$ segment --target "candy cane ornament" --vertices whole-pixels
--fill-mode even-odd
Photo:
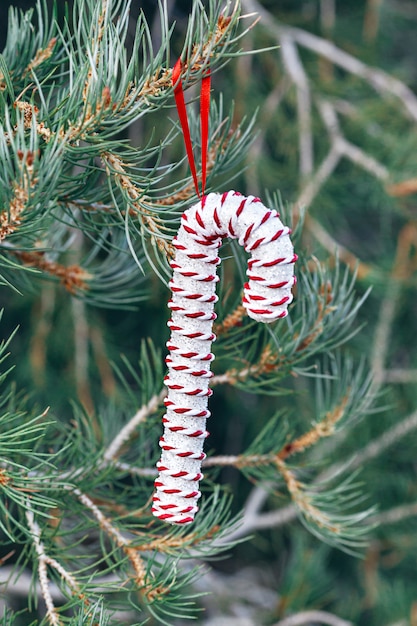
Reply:
[[[209,416],[208,399],[212,393],[208,383],[211,377],[210,365],[215,356],[211,352],[211,344],[216,338],[212,328],[215,318],[214,305],[218,298],[214,289],[219,279],[215,271],[220,262],[217,252],[224,237],[235,238],[250,255],[247,272],[248,281],[244,286],[243,304],[251,318],[267,324],[287,315],[287,308],[293,299],[291,288],[295,284],[294,263],[297,258],[290,239],[290,229],[282,224],[278,213],[265,207],[259,199],[252,196],[245,197],[237,192],[230,191],[223,194],[212,193],[202,197],[201,201],[183,213],[179,232],[172,242],[176,252],[172,267],[173,277],[169,284],[173,295],[168,304],[172,314],[168,324],[172,334],[167,345],[169,353],[166,359],[168,374],[164,381],[169,391],[165,400],[166,412],[163,418],[164,431],[159,443],[162,450],[161,458],[157,465],[159,475],[156,480],[152,511],[156,517],[172,524],[187,524],[192,522],[198,509],[197,502],[200,497],[199,482],[203,477],[200,466],[204,459],[203,444],[207,436],[206,421]]]
[[[208,68],[203,76],[200,100],[201,142],[201,195],[200,193],[181,79],[182,63],[179,58],[173,69],[172,82],[190,168],[200,202],[183,213],[179,232],[172,242],[176,252],[172,267],[173,277],[169,284],[173,295],[168,305],[172,312],[168,325],[171,330],[167,358],[168,374],[164,381],[169,391],[165,400],[166,412],[163,418],[164,431],[159,443],[162,450],[161,458],[157,465],[159,475],[155,482],[152,512],[157,518],[173,524],[187,524],[192,522],[198,509],[197,502],[200,497],[199,482],[203,477],[200,466],[204,459],[203,444],[207,436],[206,421],[209,416],[208,399],[212,393],[208,383],[211,377],[210,365],[215,356],[211,352],[211,344],[216,338],[213,332],[214,304],[218,299],[214,288],[219,279],[215,271],[220,262],[217,252],[224,237],[236,238],[250,255],[247,273],[249,281],[244,285],[243,303],[249,316],[258,321],[269,323],[287,315],[287,308],[292,300],[291,288],[295,284],[294,263],[297,259],[289,237],[290,229],[282,224],[276,211],[267,208],[254,196],[245,197],[234,191],[205,195],[210,99],[210,72]]]

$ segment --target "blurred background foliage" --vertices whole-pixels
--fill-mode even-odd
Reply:
[[[282,43],[261,21],[242,44],[249,49],[281,45],[278,49],[233,60],[213,81],[214,99],[221,90],[225,102],[235,101],[235,124],[257,112],[254,140],[248,152],[245,169],[218,184],[262,196],[279,191],[285,206],[308,205],[302,243],[304,250],[322,259],[332,258],[341,244],[340,259],[358,273],[356,287],[359,298],[372,288],[359,313],[358,332],[349,343],[348,352],[355,358],[366,356],[381,409],[353,427],[339,442],[327,444],[329,465],[349,459],[360,471],[359,477],[370,505],[378,506],[372,538],[360,559],[320,544],[314,537],[305,534],[295,521],[258,532],[253,540],[235,548],[232,557],[212,565],[243,605],[235,586],[246,572],[273,594],[257,610],[261,624],[275,624],[289,611],[323,608],[359,626],[417,626],[417,462],[417,339],[417,204],[417,121],[405,112],[402,100],[372,87],[372,83],[301,45],[298,54],[310,91],[313,166],[310,171],[300,172],[300,118],[295,87],[282,56]],[[115,400],[115,375],[109,364],[124,355],[132,362],[138,359],[140,338],[151,336],[160,347],[168,337],[165,287],[155,278],[146,309],[98,309],[76,300],[56,284],[34,282],[33,291],[20,295],[0,286],[0,304],[5,310],[2,332],[6,337],[17,325],[21,326],[11,345],[19,385],[30,391],[32,401],[43,407],[50,404],[65,421],[71,414],[69,399],[77,398],[88,410]],[[259,3],[281,27],[291,26],[326,39],[371,68],[379,68],[417,91],[416,37],[417,5],[409,0],[321,0],[263,0]],[[260,429],[252,416],[270,413],[269,397],[249,395],[241,389],[232,388],[214,393],[212,411],[221,414],[210,423],[210,446],[219,454],[237,454],[248,446]],[[361,162],[343,157],[313,194],[309,185],[331,149],[332,135],[320,105],[331,102],[342,136],[371,159],[367,170]],[[230,485],[237,511],[244,504],[251,486],[234,468],[219,469],[219,479]],[[164,138],[172,125],[164,115],[151,129],[138,122],[128,130],[132,145],[144,145],[152,132]],[[160,36],[156,3],[151,0],[132,4],[132,26],[142,9],[152,26],[155,48]],[[168,0],[171,21],[177,21],[179,41],[192,2]],[[302,423],[311,420],[311,407],[306,392],[291,396]],[[0,4],[0,49],[6,37],[8,1]],[[89,338],[81,379],[76,343]],[[34,5],[30,0],[16,0],[11,4],[26,10]],[[223,611],[236,616],[230,600]],[[302,391],[302,382],[294,380],[295,387]]]

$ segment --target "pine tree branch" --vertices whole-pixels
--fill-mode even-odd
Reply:
[[[231,313],[227,315],[225,319],[220,323],[214,324],[213,329],[216,335],[218,336],[226,333],[240,324],[243,318],[247,316],[246,308],[240,303]]]
[[[23,72],[23,77],[31,73],[36,69],[43,63],[47,61],[52,55],[54,51],[57,42],[57,38],[53,36],[49,41],[46,47],[38,49],[34,57]]]
[[[248,153],[246,161],[246,169],[244,173],[247,188],[252,190],[254,196],[261,195],[258,172],[258,167],[264,152],[265,142],[268,135],[268,127],[273,120],[280,105],[292,86],[292,81],[286,73],[281,79],[277,78],[276,85],[266,98],[263,103],[258,115],[258,129],[257,133],[248,149]]]
[[[145,224],[151,236],[155,241],[159,249],[168,257],[172,257],[174,253],[171,244],[167,242],[162,233],[165,229],[162,221],[158,216],[153,214],[146,205],[146,201],[143,190],[137,188],[127,173],[125,165],[117,155],[104,152],[101,156],[109,176],[112,175],[115,179],[116,183],[125,194],[129,201],[130,208],[136,211],[136,216]]]
[[[276,466],[283,477],[292,499],[296,506],[307,518],[311,520],[321,528],[337,535],[341,533],[341,528],[330,519],[329,516],[315,506],[305,488],[306,486],[297,479],[293,471],[285,464],[283,460],[278,458],[276,461]]]
[[[267,465],[279,465],[280,471],[283,460],[316,444],[319,440],[332,434],[336,425],[344,416],[349,396],[349,391],[332,409],[326,413],[324,419],[317,423],[310,431],[291,442],[285,444],[283,448],[276,453],[264,454],[245,454],[233,456],[210,457],[203,462],[203,467],[233,466],[241,470],[246,470],[252,467],[257,468]],[[260,520],[251,520],[251,523],[257,524],[255,528],[284,523],[295,516],[295,507],[288,507],[274,512],[272,520],[269,513]],[[116,462],[117,467],[132,474],[142,476],[155,476],[155,470],[150,468],[136,468],[127,464]],[[246,524],[246,512],[245,512],[243,528],[237,531],[238,536],[244,536],[240,533],[245,532]],[[290,481],[292,486],[294,481]]]
[[[362,467],[369,461],[378,457],[390,447],[417,429],[417,411],[416,411],[391,428],[387,430],[379,437],[375,439],[344,462],[333,464],[325,471],[320,474],[316,480],[320,482],[326,481],[338,474],[345,468],[349,468],[350,472]],[[294,506],[290,505],[274,511],[259,514],[259,508],[251,512],[250,519],[239,528],[232,538],[234,539],[246,536],[255,530],[269,528],[275,528],[290,522],[295,519],[297,514]],[[375,515],[369,518],[370,523],[374,520]],[[255,489],[263,490],[262,485]],[[259,500],[261,507],[263,502]]]
[[[398,237],[395,261],[387,287],[386,294],[382,302],[375,331],[371,356],[371,363],[376,389],[386,380],[385,367],[390,345],[390,338],[393,331],[394,320],[398,309],[398,304],[405,284],[414,273],[417,265],[415,252],[417,241],[417,227],[413,224],[406,224],[400,232]]]
[[[373,346],[371,354],[371,369],[373,373],[375,391],[380,387],[384,379],[384,375],[385,365],[390,344],[390,337],[393,327],[393,323],[402,289],[401,283],[396,277],[392,277],[389,281],[387,288],[386,295],[383,300],[380,308],[373,341]]]
[[[227,540],[234,541],[247,537],[254,531],[272,528],[277,528],[297,519],[297,514],[296,507],[292,504],[286,506],[267,513],[260,513],[262,508],[270,494],[270,486],[266,483],[262,483],[253,488],[245,504],[243,511],[242,522],[238,528],[234,530],[227,536]]]
[[[46,553],[45,548],[40,538],[41,534],[40,528],[35,521],[33,513],[30,507],[26,511],[26,517],[29,528],[37,555],[38,559],[38,575],[41,592],[47,609],[47,613],[46,616],[49,623],[53,626],[62,626],[62,622],[59,617],[52,598],[49,588],[50,583],[47,572],[47,564],[54,566]],[[66,579],[68,583],[68,577],[72,579],[72,578],[69,574]]]
[[[111,463],[114,467],[122,471],[135,476],[155,478],[158,473],[157,469],[154,467],[145,468],[147,467],[138,467],[133,465],[129,463],[123,462],[116,460],[112,460]]]
[[[346,465],[353,471],[373,459],[377,458],[390,447],[417,429],[417,410],[385,431],[378,437],[370,441],[368,445],[361,449],[349,459],[346,461]],[[345,463],[332,465],[324,475],[334,475]]]
[[[10,201],[8,211],[5,210],[0,213],[0,244],[9,235],[15,232],[21,222],[21,216],[24,211],[29,200],[30,192],[34,182],[34,156],[32,152],[23,153],[21,150],[18,154],[19,158],[18,162],[19,166],[19,170],[17,173],[16,180]]]
[[[144,260],[149,238],[154,244],[143,267],[150,281],[157,271],[154,255],[162,266],[170,255],[170,239],[182,205],[196,195],[188,177],[173,182],[183,163],[170,163],[177,155],[170,149],[175,130],[158,145],[130,149],[115,137],[148,112],[165,109],[172,104],[172,78],[167,51],[170,33],[164,6],[161,2],[161,50],[154,54],[150,29],[140,21],[132,58],[127,64],[124,56],[127,8],[116,0],[76,0],[80,22],[73,35],[68,24],[56,39],[44,35],[11,78],[23,87],[2,97],[11,113],[9,133],[0,148],[11,159],[1,200],[0,227],[5,274],[22,265],[48,273],[87,301],[98,301],[96,287],[105,263],[115,266],[109,284],[117,291],[128,272],[124,259],[134,266],[119,235],[132,240],[132,253]],[[25,449],[9,462],[22,483],[10,486],[11,472],[0,470],[0,485],[16,493],[14,504],[22,513],[26,490],[34,489],[33,502],[47,510],[62,511],[62,525],[40,531],[41,509],[26,518],[39,564],[39,585],[53,624],[61,622],[48,567],[61,577],[63,591],[70,588],[74,610],[82,607],[82,580],[94,594],[97,580],[91,563],[120,574],[107,580],[119,604],[135,603],[138,596],[151,606],[160,595],[164,616],[177,615],[188,602],[178,581],[177,558],[196,549],[210,556],[227,517],[218,514],[226,499],[203,499],[202,520],[191,529],[161,530],[157,523],[149,523],[149,510],[136,505],[147,500],[148,481],[157,471],[145,466],[151,450],[146,437],[149,417],[160,409],[167,390],[161,389],[162,358],[152,359],[141,353],[138,368],[129,369],[123,406],[133,399],[143,404],[103,450],[101,428],[75,411],[76,428],[60,426],[32,439],[24,417],[17,422],[24,425],[12,442],[17,450],[20,432],[26,433]],[[219,538],[222,544],[257,529],[276,527],[293,520],[299,514],[315,535],[338,534],[349,548],[361,535],[343,535],[342,493],[320,483],[327,473],[313,474],[311,489],[305,476],[309,470],[294,454],[308,452],[366,407],[360,398],[367,385],[344,369],[331,366],[323,356],[323,369],[308,370],[314,358],[339,345],[352,330],[346,330],[357,309],[348,271],[328,282],[325,268],[313,270],[308,259],[300,269],[298,299],[282,335],[275,330],[248,332],[240,304],[230,313],[230,300],[225,298],[224,321],[215,328],[223,336],[219,348],[233,366],[210,381],[268,391],[279,396],[282,376],[293,373],[299,376],[293,389],[297,395],[309,375],[315,376],[317,413],[322,418],[305,429],[299,420],[291,434],[285,418],[265,436],[241,455],[207,458],[204,467],[234,466],[259,481],[269,477],[296,503],[262,514],[267,492],[257,486],[246,503],[242,527]],[[304,40],[303,32],[270,20],[281,42],[285,78],[269,104],[279,101],[292,84],[291,111],[296,107],[301,191],[299,198],[309,207],[344,158],[384,186],[389,172],[383,164],[348,139],[349,125],[339,124],[340,101],[314,99],[316,86],[300,48],[304,47],[346,69],[349,64],[365,79],[364,65],[342,51],[335,62],[320,37]],[[200,79],[209,63],[217,70],[234,52],[237,2],[231,16],[220,15],[217,0],[212,1],[207,15],[201,2],[194,3],[183,52],[185,88]],[[233,141],[228,120],[222,122],[221,106],[212,106],[212,120],[217,121],[208,166],[213,175],[225,173],[228,159],[236,163],[234,151],[242,151],[245,141]],[[83,308],[73,304],[78,317],[75,362],[78,390],[88,378],[88,342],[92,340]],[[313,118],[318,110],[330,144],[320,164],[313,163]],[[410,234],[401,268],[391,277],[405,283],[412,280],[414,239]],[[347,469],[376,456],[405,434],[391,433],[390,442],[379,440],[379,451],[365,446]],[[333,254],[338,242],[308,215],[307,228]],[[80,545],[87,563],[74,578],[48,551],[74,562]],[[396,310],[389,315],[382,342],[380,377],[388,376],[387,353]],[[73,266],[63,264],[74,249],[73,230],[86,234]],[[384,75],[379,73],[372,84],[386,93],[403,94],[398,81],[382,87]],[[111,400],[102,415],[103,428],[114,430],[116,411]],[[387,520],[414,515],[414,504],[387,514]],[[137,435],[141,444],[135,467],[120,459],[133,458],[132,437]],[[98,557],[85,555],[84,536],[98,544]],[[100,373],[109,395],[115,385],[107,366]],[[15,163],[16,149],[30,139],[31,152]],[[350,251],[341,247],[341,256],[352,270],[358,260]],[[49,192],[44,159],[57,174]],[[2,508],[10,526],[18,528],[19,518]],[[350,516],[347,526],[359,526],[365,515]],[[378,271],[365,264],[359,264],[359,276]],[[48,451],[61,449],[56,470]],[[95,349],[103,362],[107,359],[100,338]],[[36,340],[39,352],[46,331],[42,330]],[[147,128],[135,145],[146,145]],[[52,504],[42,494],[50,492],[58,500]],[[347,465],[335,462],[332,476]],[[336,479],[342,492],[353,487]],[[356,491],[346,501],[357,506]],[[34,153],[33,173],[26,156]],[[333,3],[320,2],[323,14]],[[9,76],[0,77],[6,90]],[[404,248],[404,239],[398,240],[398,251]],[[107,555],[103,545],[114,547]],[[135,291],[130,283],[127,296]]]
[[[306,183],[295,203],[295,207],[304,207],[308,208],[312,203],[322,187],[335,170],[341,159],[341,154],[338,146],[333,144],[331,148],[312,177]]]
[[[306,227],[320,244],[333,256],[337,256],[350,270],[356,274],[359,280],[365,280],[380,273],[377,268],[361,261],[359,258],[339,242],[335,240],[332,236],[317,220],[307,213],[304,218],[304,222]],[[297,200],[298,206],[309,206]]]
[[[289,75],[296,86],[297,98],[297,112],[299,123],[299,151],[300,159],[299,163],[300,175],[302,179],[312,174],[314,166],[313,157],[313,145],[311,111],[311,96],[308,78],[300,58],[296,47],[292,38],[284,34],[281,38],[281,51],[284,65]]]
[[[2,247],[6,250],[8,250],[28,268],[35,268],[47,273],[51,276],[58,278],[60,282],[69,293],[74,294],[80,291],[84,291],[88,289],[88,282],[93,276],[79,265],[73,264],[67,266],[52,260],[48,259],[46,253],[34,251],[23,251],[14,249],[11,243],[5,242]]]
[[[398,98],[412,120],[417,121],[417,98],[411,89],[401,81],[378,68],[371,67],[339,48],[331,42],[301,29],[282,25],[256,0],[242,0],[242,5],[246,10],[258,14],[261,18],[260,23],[279,42],[284,35],[290,37],[298,44],[329,60],[334,64],[359,77],[381,94],[390,94]]]
[[[389,175],[388,170],[371,156],[365,153],[359,148],[348,141],[342,136],[338,120],[334,106],[329,101],[319,100],[319,110],[329,134],[331,145],[328,153],[314,176],[306,183],[295,204],[300,207],[309,207],[325,183],[335,170],[341,159],[345,157],[383,182],[387,182]],[[336,242],[318,222],[307,213],[305,219],[306,226],[324,247],[333,255],[337,249],[339,258],[353,270],[358,272],[358,277],[363,278],[376,271],[361,261],[343,246]]]
[[[362,467],[368,462],[380,456],[390,447],[417,429],[417,412],[414,412],[372,441],[366,446],[344,461],[332,465],[315,479],[320,482],[326,481],[338,474],[345,468],[349,468],[350,472]],[[233,540],[250,535],[253,531],[269,528],[277,528],[294,520],[298,514],[293,504],[267,513],[259,513],[268,492],[260,485],[253,490],[253,494],[262,494],[262,498],[253,498],[256,506],[249,509],[249,513],[244,512],[243,525],[229,537]],[[371,524],[377,517],[376,515],[369,518]],[[411,512],[414,505],[410,505]],[[395,512],[392,517],[395,518]]]
[[[302,453],[319,442],[323,438],[334,435],[336,424],[343,419],[349,399],[350,390],[332,410],[327,412],[324,418],[316,423],[309,431],[297,438],[287,443],[277,453],[261,454],[247,454],[224,456],[216,456],[210,457],[204,460],[202,465],[205,467],[219,467],[232,466],[241,469],[260,466],[270,464],[277,464],[298,453]]]
[[[86,494],[81,492],[77,487],[67,488],[75,495],[84,507],[91,512],[99,524],[100,528],[105,532],[108,537],[112,538],[118,547],[121,548],[128,558],[135,572],[135,582],[138,588],[142,590],[146,593],[146,569],[143,561],[139,555],[137,549],[133,547],[132,542],[125,538],[121,532],[117,529]]]
[[[130,439],[137,427],[150,415],[157,410],[163,401],[166,394],[166,390],[164,387],[159,394],[155,395],[143,406],[136,413],[120,431],[105,451],[103,457],[105,463],[112,463],[121,453],[122,448],[126,442]]]
[[[239,382],[243,382],[250,377],[256,378],[266,373],[279,369],[280,361],[278,355],[274,353],[269,345],[267,345],[262,352],[257,363],[246,367],[242,369],[234,368],[227,371],[223,374],[215,375],[211,380],[211,385],[213,386],[221,384],[226,384],[235,385]],[[240,309],[237,309],[227,321],[228,328],[233,323],[234,319],[240,317]]]
[[[305,47],[367,81],[380,92],[393,94],[401,100],[405,108],[413,118],[417,120],[417,98],[405,84],[376,68],[370,67],[341,50],[332,43],[302,30],[282,25],[256,0],[243,0],[243,7],[256,13],[261,17],[261,23],[281,44],[285,69],[297,87],[298,99],[302,91],[306,98],[310,91],[309,78],[298,54],[297,45]],[[329,135],[330,147],[320,166],[314,173],[311,165],[309,178],[303,185],[294,207],[309,207],[327,180],[333,173],[342,158],[346,158],[382,182],[387,183],[389,176],[387,168],[357,146],[348,141],[342,134],[333,104],[328,100],[319,99],[318,108]],[[306,226],[319,242],[333,255],[337,249],[339,258],[362,278],[380,272],[364,263],[338,242],[313,218],[307,214],[305,220]],[[303,136],[305,145],[303,149],[299,149],[300,159],[312,150],[306,150],[305,146],[310,145],[311,141],[307,139],[310,135],[305,117],[310,114],[311,105],[304,103],[304,107],[298,108],[298,120],[299,136]]]
[[[320,482],[326,481],[338,474],[345,468],[349,468],[350,472],[362,467],[369,461],[378,457],[390,447],[417,429],[417,411],[416,411],[391,428],[387,430],[380,436],[373,440],[366,446],[353,455],[347,460],[340,463],[336,463],[332,465],[318,476],[316,480]],[[257,529],[277,527],[293,520],[296,516],[296,510],[293,504],[278,510],[258,515],[258,511],[254,511],[251,521],[246,527],[238,530],[237,537],[244,536]],[[377,516],[376,515],[369,518],[371,524]]]
[[[23,598],[27,598],[28,589],[33,585],[33,574],[27,570],[20,571],[17,575],[15,566],[3,566],[0,570],[0,586],[7,586],[8,595],[15,596]],[[94,589],[91,584],[90,589],[94,590],[94,593],[98,593],[105,594],[109,589],[109,585],[116,583],[120,583],[120,576],[113,574],[108,574],[105,576],[98,576],[94,578]],[[61,604],[65,602],[66,597],[61,588],[54,581],[48,580],[50,595],[54,603]],[[38,581],[36,581],[36,585],[35,592],[39,597],[43,597],[42,590]],[[85,602],[85,597],[82,598]],[[64,574],[67,576],[68,572]]]

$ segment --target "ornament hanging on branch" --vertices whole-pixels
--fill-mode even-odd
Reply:
[[[211,344],[216,338],[212,328],[215,317],[214,304],[218,299],[214,289],[219,279],[215,271],[221,260],[217,253],[224,237],[235,238],[250,255],[247,272],[248,281],[244,286],[243,304],[249,316],[257,321],[268,323],[287,315],[287,308],[293,297],[290,289],[295,284],[294,265],[297,258],[290,240],[290,229],[283,225],[276,211],[266,208],[259,199],[252,196],[246,197],[234,191],[204,195],[210,94],[210,75],[203,77],[201,100],[202,170],[202,192],[200,202],[184,212],[178,233],[172,242],[176,252],[172,263],[173,277],[169,284],[173,297],[168,304],[172,314],[168,324],[172,334],[168,343],[169,355],[166,360],[169,372],[164,381],[169,391],[165,400],[166,412],[163,418],[164,432],[159,444],[162,450],[161,458],[157,465],[159,475],[155,482],[152,512],[157,518],[173,524],[187,524],[192,522],[198,509],[197,502],[200,497],[199,482],[203,477],[200,466],[204,459],[203,444],[207,436],[206,421],[209,416],[208,399],[212,393],[208,383],[211,377],[210,364],[214,357],[211,351]],[[174,91],[189,161],[196,189],[200,196],[181,81],[181,62],[178,60],[173,72]]]

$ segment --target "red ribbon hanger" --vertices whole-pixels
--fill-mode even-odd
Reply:
[[[172,83],[174,90],[175,101],[181,126],[190,168],[197,194],[200,198],[204,195],[206,182],[209,127],[210,96],[211,80],[210,70],[208,70],[202,79],[200,98],[201,152],[201,195],[199,189],[198,180],[187,114],[181,77],[183,66],[181,59],[178,59],[173,69],[172,76]]]

